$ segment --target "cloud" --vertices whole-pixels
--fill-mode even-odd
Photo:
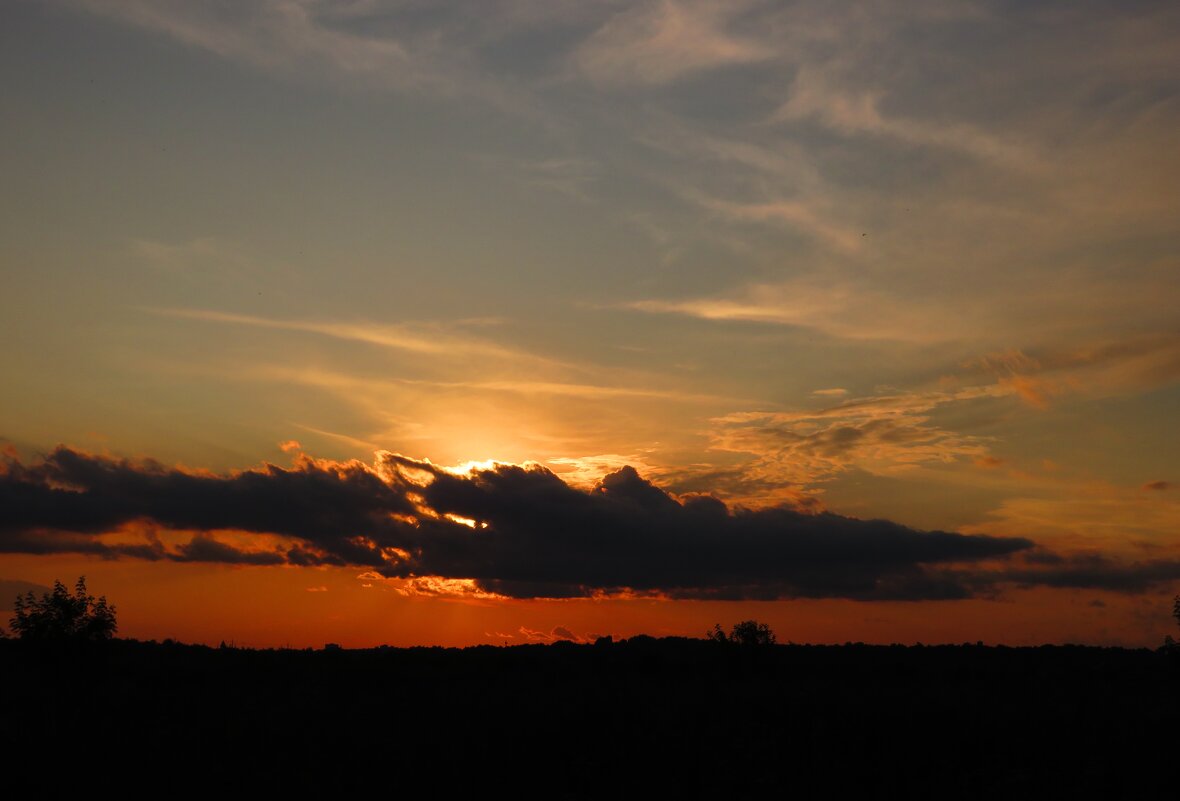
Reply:
[[[962,153],[1007,166],[1032,168],[1037,162],[1027,148],[966,124],[947,124],[884,116],[879,108],[884,92],[871,90],[847,91],[835,86],[820,71],[805,67],[795,76],[789,100],[777,111],[776,118],[782,120],[816,119],[826,126],[845,134],[865,134],[889,137],[914,146],[932,146]]]
[[[548,631],[530,629],[522,625],[518,630],[519,635],[528,642],[543,643],[550,643],[564,641],[580,643],[588,642],[591,638],[578,636],[569,629],[563,626],[557,626]],[[506,638],[513,635],[501,635],[497,632],[497,636]]]
[[[1163,335],[1138,337],[1039,353],[1034,356],[1017,349],[993,352],[958,363],[964,373],[944,375],[917,391],[884,390],[884,394],[849,399],[833,389],[810,393],[829,405],[816,409],[777,410],[749,408],[710,418],[708,450],[724,455],[724,462],[699,463],[670,468],[654,465],[646,471],[665,481],[675,491],[715,491],[750,505],[790,502],[798,506],[818,505],[822,485],[854,469],[880,476],[897,476],[919,468],[968,462],[983,468],[1010,467],[986,480],[1018,477],[1017,464],[1001,460],[990,452],[998,437],[974,433],[968,425],[980,413],[990,414],[1015,400],[1044,411],[1052,399],[1067,392],[1087,397],[1103,397],[1167,383],[1175,378],[1177,338]],[[1066,520],[1076,531],[1112,527],[1111,494],[1105,491],[1078,499],[1077,508],[1094,514],[1088,518],[1064,507],[1041,513],[1035,507],[1052,505],[1048,499],[1010,499],[1001,511],[1009,530],[1041,532]],[[1118,526],[1137,529],[1145,511],[1138,498],[1123,498],[1118,502],[1127,510]],[[1057,469],[1052,462],[1045,463],[1046,473]],[[1160,531],[1169,527],[1152,519]]]
[[[746,4],[657,0],[637,4],[614,15],[580,46],[573,58],[580,70],[594,82],[601,84],[626,85],[660,85],[706,70],[767,60],[775,54],[773,48],[751,37],[739,36],[727,30],[729,20]]]
[[[958,310],[925,303],[918,297],[903,297],[894,292],[874,290],[850,281],[837,280],[821,275],[792,279],[776,284],[755,284],[718,296],[681,299],[651,299],[628,302],[623,307],[649,313],[675,314],[715,321],[725,320],[789,326],[814,330],[832,337],[851,340],[889,340],[906,343],[929,343],[953,340],[969,331],[969,322]],[[847,231],[833,235],[853,248],[859,236]]]
[[[581,38],[593,32],[613,10],[596,3],[521,3],[514,0],[459,0],[423,5],[392,0],[341,3],[334,0],[264,0],[254,3],[194,3],[181,0],[129,0],[115,4],[91,0],[61,0],[245,67],[301,82],[331,85],[341,89],[458,99],[549,126],[559,124],[538,102],[532,82],[568,70],[569,49],[549,54],[549,47],[534,40],[539,29],[565,41],[575,29]]]
[[[225,475],[188,472],[149,461],[116,460],[59,447],[37,463],[6,462],[0,480],[0,550],[31,553],[74,552],[106,556],[253,564],[345,564],[365,567],[381,577],[403,579],[413,592],[452,594],[456,586],[478,597],[585,597],[626,594],[713,598],[842,597],[862,599],[911,599],[967,597],[971,587],[944,567],[1006,558],[1033,545],[1024,538],[919,531],[884,520],[860,520],[827,513],[812,515],[785,508],[736,510],[709,496],[675,498],[625,467],[607,475],[591,490],[573,488],[544,467],[498,464],[457,472],[388,452],[378,452],[375,464],[316,460],[300,453],[290,469],[269,465]],[[140,545],[103,541],[130,522],[147,520],[164,529],[197,532],[189,543],[171,548],[156,540]],[[258,548],[238,548],[213,538],[220,531],[260,535]],[[299,543],[285,551],[273,545],[274,536]]]
[[[227,476],[191,473],[169,468],[150,460],[136,463],[91,456],[59,447],[38,464],[27,466],[9,460],[0,483],[0,531],[4,550],[34,553],[65,552],[93,553],[104,556],[137,555],[146,558],[172,558],[184,561],[226,561],[238,563],[275,563],[283,560],[274,555],[251,555],[200,537],[173,552],[163,552],[158,542],[148,546],[106,545],[93,535],[111,532],[132,521],[149,520],[172,530],[197,531],[229,530],[286,535],[313,545],[324,539],[332,543],[320,553],[297,551],[288,560],[312,564],[321,558],[378,567],[386,561],[366,537],[383,529],[388,514],[413,514],[413,504],[360,463],[318,463],[306,457],[297,457],[295,469],[283,470],[272,465]]]
[[[147,309],[151,313],[169,317],[244,326],[311,333],[338,339],[366,343],[384,348],[439,357],[470,357],[494,358],[509,361],[527,361],[543,364],[545,360],[527,353],[500,346],[483,340],[453,335],[436,327],[374,324],[367,323],[284,320],[198,309]]]
[[[746,255],[727,265],[728,286],[655,279],[635,306],[647,311],[812,327],[834,336],[916,342],[989,338],[988,346],[1051,340],[1100,327],[1173,328],[1175,161],[1165,157],[1176,125],[1176,104],[1167,102],[1176,75],[1176,12],[1161,5],[1080,4],[1065,10],[991,3],[870,4],[715,2],[556,3],[438,2],[426,13],[417,3],[281,0],[244,4],[129,1],[81,4],[91,10],[229,60],[273,72],[303,71],[361,86],[472,98],[553,115],[560,145],[547,140],[535,158],[490,153],[525,180],[600,202],[621,197],[617,174],[667,190],[692,204],[691,213],[649,207],[631,185],[618,215],[658,233],[663,251],[692,254],[700,240],[740,239]],[[198,261],[217,243],[195,240],[188,255],[145,242],[144,254],[164,263]],[[797,286],[795,275],[827,273],[834,298]],[[1047,402],[1045,387],[1013,379],[1013,388],[1034,404]],[[797,253],[774,240],[785,230],[808,238]],[[705,76],[687,104],[679,82]],[[716,74],[741,65],[741,75]]]
[[[1171,482],[1160,480],[1145,483],[1142,487],[1143,490],[1148,491],[1161,491],[1170,489],[1174,486]]]
[[[577,636],[567,628],[559,626],[552,629],[551,633],[556,639],[575,641],[580,640]]]
[[[752,457],[733,478],[737,485],[751,485],[739,494],[746,498],[752,489],[761,495],[771,486],[803,488],[826,482],[854,467],[874,474],[891,476],[919,466],[970,459],[988,465],[988,439],[949,430],[934,423],[931,416],[939,407],[999,397],[1006,393],[1001,387],[968,387],[960,390],[904,393],[853,399],[819,409],[785,412],[763,411],[737,412],[712,419],[711,449]]]
[[[597,485],[603,475],[614,472],[624,467],[630,466],[647,474],[656,473],[660,470],[648,462],[645,454],[597,454],[578,457],[558,457],[546,460],[545,465],[556,474],[566,483],[582,489],[592,489]]]
[[[474,599],[479,600],[505,597],[485,590],[475,580],[464,578],[447,578],[439,576],[424,576],[410,578],[395,582],[395,590],[398,594],[406,596],[416,596],[439,597],[451,599]]]
[[[328,431],[299,423],[291,423],[296,427],[308,432],[322,436],[335,441],[342,442],[348,445],[368,451],[378,450],[378,446],[374,443],[341,433]],[[287,453],[293,452],[286,448],[282,448]]]
[[[681,193],[683,197],[724,219],[740,223],[754,223],[788,227],[799,230],[824,242],[840,252],[854,253],[862,247],[863,237],[847,227],[832,222],[817,210],[815,202],[806,202],[796,199],[773,198],[765,200],[741,202],[713,197],[695,190],[687,190]]]
[[[1166,332],[1153,334],[1107,339],[1085,343],[1074,342],[1064,347],[1046,348],[1035,356],[1017,348],[994,352],[963,362],[961,366],[969,373],[993,375],[1000,386],[1035,408],[1046,409],[1054,398],[1071,392],[1095,398],[1156,388],[1180,380],[1180,335]]]
[[[17,596],[22,596],[31,592],[38,596],[51,592],[51,588],[40,584],[22,580],[0,579],[0,611],[10,611]]]
[[[229,564],[269,565],[282,564],[288,562],[284,554],[274,551],[245,551],[218,541],[205,533],[195,537],[190,541],[177,547],[168,557],[176,561],[211,562]]]
[[[220,4],[135,0],[113,4],[82,0],[82,5],[98,14],[114,17],[132,25],[167,36],[187,46],[209,51],[224,59],[244,63],[273,73],[288,73],[303,69],[322,71],[353,80],[363,80],[374,86],[406,90],[445,89],[452,87],[446,65],[432,57],[428,50],[386,29],[352,30],[334,10],[332,3],[277,0],[247,4]]]
[[[1099,554],[1073,556],[1047,568],[1005,571],[994,578],[1024,587],[1040,586],[1056,588],[1085,589],[1094,589],[1128,593],[1142,592],[1162,584],[1169,584],[1180,581],[1180,559],[1158,559],[1122,563]]]

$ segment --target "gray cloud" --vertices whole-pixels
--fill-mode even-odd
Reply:
[[[993,579],[1025,586],[1044,586],[1058,588],[1093,589],[1132,593],[1141,592],[1162,584],[1170,584],[1180,580],[1180,560],[1172,559],[1146,560],[1124,563],[1099,554],[1091,554],[1063,558],[1045,568],[1008,570]]]
[[[51,588],[47,586],[22,580],[0,579],[0,611],[11,611],[16,597],[31,592],[38,596],[42,594],[51,592]]]
[[[599,594],[631,593],[710,598],[843,597],[867,599],[919,599],[968,597],[972,584],[947,567],[1006,558],[1033,546],[1029,539],[919,531],[884,520],[861,520],[828,513],[807,514],[790,509],[732,510],[715,498],[700,495],[676,499],[626,467],[609,474],[591,491],[576,490],[542,467],[505,465],[455,475],[426,462],[382,452],[373,466],[299,458],[291,469],[271,465],[223,476],[189,473],[155,463],[109,459],[60,447],[37,463],[6,462],[0,483],[0,551],[34,553],[74,552],[101,556],[254,564],[345,564],[369,567],[391,578],[435,577],[472,579],[483,591],[518,597],[581,597]],[[104,535],[136,521],[148,521],[162,528],[198,532],[188,544],[169,548],[155,540],[141,545],[104,543]],[[298,545],[280,547],[262,539],[258,548],[235,548],[215,538],[220,529],[280,536]]]

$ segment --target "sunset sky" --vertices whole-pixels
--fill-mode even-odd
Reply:
[[[1180,572],[1180,6],[1169,2],[693,2],[278,0],[251,2],[20,0],[0,5],[0,610],[21,590],[78,578],[117,605],[121,636],[263,646],[515,643],[643,634],[701,636],[715,623],[766,620],[783,642],[1076,642],[1156,646],[1178,629],[1170,614]]]

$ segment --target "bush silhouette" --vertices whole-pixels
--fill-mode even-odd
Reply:
[[[87,593],[84,576],[78,579],[73,594],[59,581],[55,581],[52,593],[43,593],[40,600],[31,592],[16,597],[13,616],[10,621],[12,632],[22,640],[45,641],[69,640],[80,641],[101,641],[111,639],[117,630],[114,606],[108,603],[104,595],[97,600]]]
[[[706,638],[714,642],[750,646],[770,646],[776,643],[776,637],[767,624],[758,622],[754,620],[747,620],[734,625],[728,635],[724,631],[719,624],[715,625],[711,631],[707,633]]]

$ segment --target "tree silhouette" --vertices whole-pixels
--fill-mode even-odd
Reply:
[[[17,596],[10,624],[13,633],[23,640],[47,641],[60,640],[101,641],[111,639],[117,630],[114,605],[109,604],[104,596],[97,599],[87,593],[84,575],[77,580],[73,594],[59,581],[55,581],[52,593],[43,593],[39,600],[32,592]]]
[[[727,635],[718,623],[706,635],[707,639],[714,642],[750,646],[770,646],[776,643],[776,637],[767,624],[758,622],[754,620],[747,620],[736,624],[732,627],[731,632]]]
[[[710,641],[722,644],[728,644],[729,640],[728,636],[722,628],[720,624],[715,624],[713,628],[706,634],[706,639]]]

